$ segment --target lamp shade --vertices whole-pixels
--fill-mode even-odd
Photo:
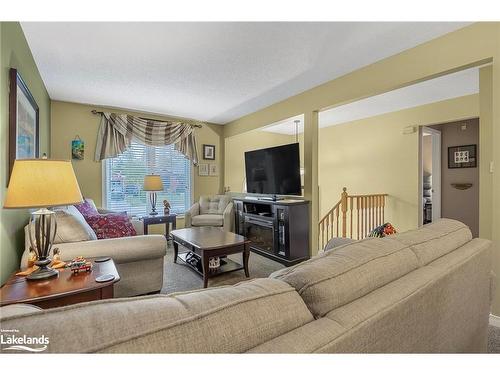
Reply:
[[[144,177],[144,181],[143,190],[146,191],[160,191],[164,190],[163,183],[160,176],[158,175],[147,175]]]
[[[71,162],[64,160],[36,159],[22,159],[15,160],[4,203],[4,208],[39,208],[63,205],[77,204],[83,201],[81,193]]]

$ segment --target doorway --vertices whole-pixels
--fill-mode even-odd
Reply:
[[[441,131],[433,128],[424,126],[419,129],[420,142],[420,184],[419,193],[421,205],[420,210],[421,215],[420,224],[427,224],[441,218],[441,156],[442,152],[441,139]]]
[[[439,194],[440,216],[461,221],[469,227],[474,237],[479,236],[479,169],[481,161],[478,156],[480,147],[479,140],[479,118],[472,118],[463,120],[432,125],[422,128],[422,170],[425,176],[425,163],[430,161],[425,159],[430,153],[434,159],[435,151],[425,153],[424,148],[429,146],[428,138],[433,136],[423,134],[439,134],[441,147],[440,187],[436,183],[435,164],[432,160],[432,211],[437,205],[435,197]],[[426,181],[423,180],[422,190]],[[433,216],[432,220],[438,218]],[[435,192],[439,188],[439,193]],[[422,224],[425,218],[423,217]]]

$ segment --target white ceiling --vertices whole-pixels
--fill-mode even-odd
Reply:
[[[91,22],[61,23],[22,22],[22,27],[51,99],[126,108],[161,114],[167,114],[220,123],[226,123],[362,67],[467,25],[469,23],[391,22],[261,23],[166,23],[129,23]]]
[[[319,117],[319,126],[323,128],[379,115],[449,99],[479,93],[479,68],[472,68],[392,91],[320,112]],[[301,120],[299,127],[299,132],[303,132],[303,116],[301,115],[278,122],[261,129],[269,132],[292,135],[296,133],[294,120]]]

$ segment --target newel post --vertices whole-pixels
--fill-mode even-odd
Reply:
[[[346,238],[347,228],[347,215],[346,215],[348,207],[347,208],[348,202],[348,195],[346,187],[344,187],[342,192],[341,195],[341,202],[342,222],[342,237]]]

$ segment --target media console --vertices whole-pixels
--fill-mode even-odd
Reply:
[[[251,241],[250,247],[252,251],[281,263],[286,266],[290,266],[309,258],[309,201],[285,199],[277,201],[248,198],[234,198],[235,210],[235,232],[244,236]]]

